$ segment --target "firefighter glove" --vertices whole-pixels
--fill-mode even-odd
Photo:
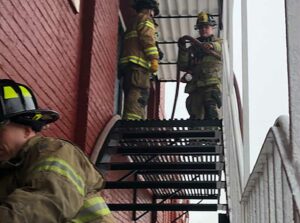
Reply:
[[[178,47],[182,49],[186,49],[186,42],[184,38],[179,38],[178,43]]]
[[[159,67],[158,60],[157,59],[153,59],[152,61],[151,59],[151,65],[150,70],[152,73],[156,73],[158,70],[158,65]]]

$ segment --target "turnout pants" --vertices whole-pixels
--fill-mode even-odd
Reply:
[[[148,70],[142,67],[138,66],[134,64],[129,64],[123,71],[124,78],[123,81],[123,88],[125,97],[124,106],[123,119],[132,120],[146,119],[146,107],[148,103],[150,87],[150,83],[149,72]]]
[[[219,119],[219,109],[221,106],[221,92],[218,86],[216,85],[210,85],[212,86],[198,87],[194,90],[195,91],[190,92],[188,97],[186,100],[186,107],[191,119]]]

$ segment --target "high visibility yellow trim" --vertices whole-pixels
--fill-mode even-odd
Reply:
[[[159,53],[157,47],[152,47],[148,48],[144,50],[147,56],[148,55],[159,55]]]
[[[155,26],[153,22],[147,21],[146,20],[145,25],[153,29],[155,29]]]
[[[128,39],[138,37],[137,31],[132,31],[130,32],[125,35],[125,39]]]
[[[143,67],[147,69],[151,68],[150,67],[150,63],[143,59],[143,58],[135,56],[126,56],[128,57],[124,57],[120,59],[120,63],[122,64],[126,64],[130,62],[134,63]]]
[[[126,115],[126,119],[129,120],[141,120],[142,118],[142,116],[132,113],[127,113]]]
[[[222,50],[222,48],[221,44],[217,42],[214,42],[210,44],[213,44],[214,48],[214,50],[218,52]]]
[[[145,55],[159,55],[159,53],[157,52],[150,52]]]
[[[44,116],[41,114],[35,114],[35,116],[31,119],[34,120],[38,120],[42,118]]]
[[[10,86],[4,86],[4,99],[8,99],[17,98],[19,97],[15,90]]]
[[[85,185],[83,180],[80,175],[78,175],[72,167],[65,161],[61,159],[54,157],[50,157],[40,162],[33,167],[32,172],[45,171],[49,172],[53,172],[65,177],[73,184],[79,193],[83,196],[85,195]]]
[[[145,26],[149,27],[150,28],[155,30],[155,26],[154,23],[148,20],[147,21],[139,23],[137,26],[137,30],[139,30]]]
[[[94,220],[99,219],[103,216],[107,215],[111,213],[109,209],[105,203],[104,199],[101,197],[94,197],[84,201],[84,204],[76,218],[71,221],[71,222],[76,223],[84,223],[89,222]]]
[[[146,49],[145,48],[145,52],[153,51],[156,50],[157,52],[157,47],[150,47]]]
[[[4,86],[4,99],[7,99],[18,98],[19,96],[16,91],[15,91],[13,87],[9,86]],[[31,93],[26,88],[22,86],[19,86],[20,89],[22,93],[23,98],[24,97],[32,97]]]
[[[94,205],[98,203],[105,203],[104,199],[103,198],[99,196],[100,197],[94,197],[86,200],[84,203],[83,207],[86,208],[90,206]]]
[[[28,91],[28,89],[22,86],[19,86],[19,87],[21,90],[23,96],[26,97],[32,97],[31,93]]]
[[[213,77],[209,78],[206,82],[206,84],[217,84],[221,83],[221,82],[220,78],[216,77]]]

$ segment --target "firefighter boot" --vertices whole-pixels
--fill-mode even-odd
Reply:
[[[214,101],[210,100],[205,102],[204,107],[205,112],[204,119],[209,120],[219,119],[219,118],[218,112],[217,105]]]

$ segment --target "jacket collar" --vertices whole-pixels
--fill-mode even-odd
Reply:
[[[210,42],[215,40],[215,39],[214,35],[212,35],[208,37],[202,37],[196,38],[201,42]]]
[[[25,159],[25,157],[28,151],[32,146],[33,145],[37,143],[37,141],[42,137],[38,135],[36,135],[28,140],[23,146],[20,150],[18,154],[13,158],[8,161],[4,161],[0,163],[0,169],[11,169],[20,167],[23,163]]]

